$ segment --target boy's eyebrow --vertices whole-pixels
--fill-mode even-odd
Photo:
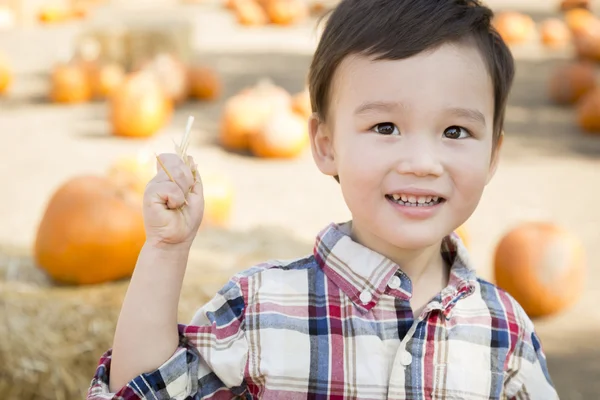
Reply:
[[[455,115],[455,116],[469,119],[486,127],[486,120],[484,114],[478,110],[467,108],[462,108],[458,107],[456,108],[451,108],[447,110],[449,114]]]
[[[365,102],[358,106],[355,110],[354,114],[356,115],[365,114],[371,111],[380,111],[389,112],[399,108],[404,108],[403,103],[394,102],[377,101],[373,102]]]

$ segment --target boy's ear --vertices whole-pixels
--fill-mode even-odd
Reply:
[[[335,161],[335,156],[333,146],[333,138],[326,124],[322,122],[316,113],[313,113],[309,119],[309,134],[312,154],[316,164],[319,169],[324,175],[337,176],[337,169]]]
[[[503,142],[504,136],[504,132],[502,131],[499,137],[495,147],[493,151],[490,166],[487,177],[486,184],[489,183],[495,174],[499,161],[500,156],[499,155]]]

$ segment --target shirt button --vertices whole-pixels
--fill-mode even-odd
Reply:
[[[401,285],[401,280],[398,276],[394,275],[395,276],[392,276],[388,283],[388,287],[392,289],[398,289]]]
[[[411,364],[412,360],[412,355],[407,351],[403,351],[400,357],[400,361],[402,365],[407,366]]]
[[[363,304],[367,304],[368,303],[372,300],[372,296],[370,292],[366,290],[362,292],[361,291],[360,297],[359,295],[360,300]]]

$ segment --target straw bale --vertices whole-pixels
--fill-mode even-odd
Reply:
[[[110,347],[121,304],[127,288],[128,280],[80,287],[55,285],[35,264],[26,250],[0,248],[0,348],[0,400],[39,400],[68,400],[85,398],[86,391],[101,354]],[[219,230],[202,230],[191,252],[180,301],[179,320],[185,323],[234,273],[262,261],[275,258],[293,258],[307,254],[311,245],[292,238],[285,231],[262,228],[247,232],[237,233]]]

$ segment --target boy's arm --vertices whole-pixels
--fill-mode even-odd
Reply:
[[[547,367],[546,358],[542,348],[541,343],[531,323],[528,329],[524,329],[522,336],[519,338],[514,350],[509,361],[508,370],[508,378],[505,384],[505,395],[510,400],[515,400],[525,398],[533,400],[558,400],[558,395],[554,387]]]
[[[185,399],[200,394],[202,398],[209,399],[227,392],[231,397],[244,392],[243,373],[248,350],[244,327],[245,302],[238,281],[232,280],[209,302],[198,311],[189,326],[177,324],[177,310],[183,277],[189,249],[180,253],[167,252],[146,245],[142,250],[124,302],[117,326],[113,348],[106,352],[101,359],[88,391],[88,400],[107,399]]]

